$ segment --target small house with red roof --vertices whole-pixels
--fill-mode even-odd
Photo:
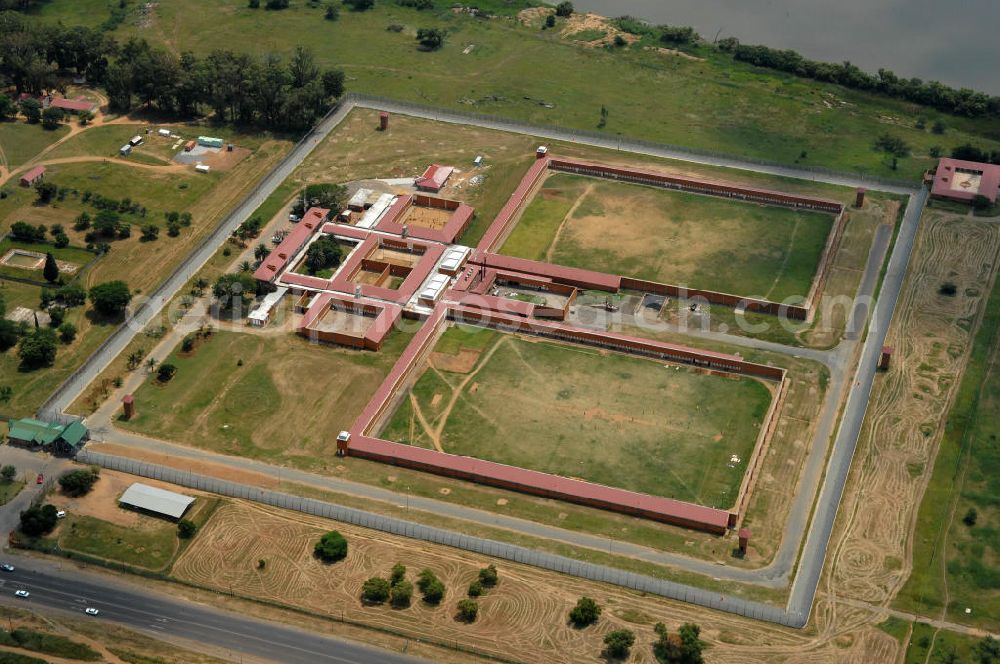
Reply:
[[[934,176],[931,192],[932,197],[972,203],[977,196],[983,196],[992,204],[996,203],[1000,186],[1000,165],[996,165],[942,157]]]
[[[417,189],[423,191],[438,192],[442,189],[454,170],[454,168],[449,166],[444,166],[436,164],[432,164],[426,169],[422,175],[415,180],[415,185]]]
[[[46,169],[44,166],[36,166],[22,175],[19,180],[19,184],[24,187],[31,187],[43,179]]]
[[[98,105],[82,97],[76,99],[60,98],[53,98],[49,104],[49,107],[59,108],[65,112],[75,114],[83,112],[88,112],[93,113],[96,109]]]

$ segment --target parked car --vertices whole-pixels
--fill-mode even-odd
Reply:
[[[42,473],[38,473],[36,480],[36,484],[41,485],[44,481],[44,477]]]
[[[93,607],[89,607],[85,609],[85,613],[92,616],[95,616],[99,614],[99,610]]]
[[[14,592],[17,597],[26,598],[30,596],[30,595],[29,591],[25,590],[18,590]]]
[[[16,568],[12,565],[8,563],[2,563],[4,564],[0,565],[0,570],[4,571],[5,572],[14,572]]]
[[[62,519],[66,517],[67,513],[65,511],[61,510],[57,511],[56,515],[58,519]]]

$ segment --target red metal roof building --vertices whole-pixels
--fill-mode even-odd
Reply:
[[[1000,165],[996,165],[948,158],[942,158],[935,173],[931,193],[933,197],[955,200],[970,203],[979,195],[986,197],[991,203],[995,203],[1000,189]]]
[[[326,219],[331,210],[320,208],[311,208],[304,214],[302,219],[293,230],[261,263],[255,272],[254,277],[260,281],[273,282],[280,272],[288,266],[288,262],[298,253],[307,242],[313,233]]]
[[[59,108],[65,111],[73,113],[86,112],[93,112],[97,108],[96,104],[82,97],[76,99],[60,98],[53,98],[49,105],[50,107]]]
[[[19,182],[21,186],[28,187],[32,186],[43,178],[46,168],[43,166],[36,166],[28,171],[19,178]]]
[[[416,178],[415,183],[416,188],[425,191],[438,192],[445,184],[448,179],[454,171],[453,167],[431,164],[420,177]]]

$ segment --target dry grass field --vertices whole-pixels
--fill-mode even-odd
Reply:
[[[444,333],[422,374],[381,435],[392,440],[662,496],[724,508],[731,508],[772,397],[769,386],[750,378],[709,374],[695,369],[620,354],[520,337],[485,329],[452,327]]]
[[[549,175],[501,249],[509,255],[660,282],[782,301],[788,297],[807,295],[834,219],[833,215],[766,206],[563,173]]]

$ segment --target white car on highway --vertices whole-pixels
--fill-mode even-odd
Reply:
[[[25,590],[18,590],[14,592],[17,597],[26,598],[30,596],[30,595],[29,591]]]
[[[85,609],[85,613],[92,616],[95,616],[99,614],[99,610],[93,607],[89,607]]]
[[[15,570],[14,566],[8,563],[2,563],[4,564],[0,564],[0,570],[4,571],[5,572],[14,572]]]

